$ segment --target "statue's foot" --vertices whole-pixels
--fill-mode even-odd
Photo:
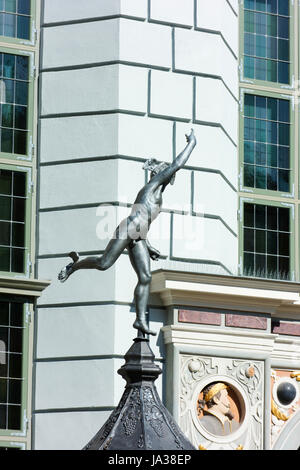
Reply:
[[[72,273],[73,272],[72,268],[74,264],[75,263],[71,263],[62,269],[58,275],[58,280],[60,280],[60,282],[65,282]]]
[[[138,319],[136,319],[133,325],[133,327],[137,329],[143,333],[145,334],[149,334],[155,336],[156,334],[157,333],[149,329],[145,321]]]

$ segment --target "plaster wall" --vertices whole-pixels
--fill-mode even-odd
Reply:
[[[197,271],[231,273],[237,269],[236,189],[237,185],[237,98],[238,94],[237,53],[238,21],[235,2],[219,1],[218,15],[213,2],[201,1],[91,0],[83,7],[80,0],[44,0],[40,76],[38,225],[37,276],[52,279],[52,283],[39,300],[36,315],[34,430],[34,445],[36,449],[82,448],[101,426],[119,400],[125,383],[116,372],[123,362],[122,357],[131,344],[134,334],[132,327],[134,316],[133,291],[137,280],[125,252],[107,273],[80,271],[62,285],[57,280],[57,274],[68,261],[67,254],[73,249],[86,256],[103,251],[116,224],[129,211],[137,192],[149,177],[141,166],[148,157],[170,162],[186,145],[184,134],[194,128],[198,144],[185,168],[177,175],[175,185],[166,190],[162,214],[149,231],[150,242],[162,251],[163,259],[152,264],[153,270],[164,264],[184,270],[187,264]],[[151,339],[151,346],[159,363],[164,354],[161,327],[166,323],[166,312],[152,295],[150,302],[150,327],[158,331],[158,336]],[[185,247],[179,227],[198,227],[203,237]],[[157,381],[158,392],[164,398],[164,376]],[[103,236],[103,219],[107,223],[106,237]],[[103,204],[110,208],[106,214]]]

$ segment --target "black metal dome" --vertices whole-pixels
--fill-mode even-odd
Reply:
[[[150,348],[148,339],[139,336],[134,339],[134,343],[125,356],[125,364],[117,371],[127,382],[124,393],[117,407],[105,423],[83,450],[196,450],[181,431],[171,415],[161,402],[154,383],[161,371],[158,365],[154,364],[154,354]]]

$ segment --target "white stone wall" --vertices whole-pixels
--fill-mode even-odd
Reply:
[[[175,184],[166,190],[162,215],[152,226],[149,236],[151,243],[160,249],[164,259],[152,265],[153,269],[164,267],[219,273],[237,273],[237,145],[238,101],[237,45],[238,35],[237,2],[224,0],[92,0],[43,0],[40,83],[38,223],[37,276],[53,280],[39,301],[36,316],[37,343],[35,357],[34,442],[35,449],[77,449],[83,447],[103,423],[119,400],[124,388],[124,380],[115,373],[123,362],[122,356],[130,346],[134,335],[132,324],[134,318],[133,291],[137,280],[126,254],[121,256],[114,267],[104,273],[85,271],[78,272],[64,284],[57,282],[57,272],[68,262],[67,253],[73,249],[86,256],[103,251],[109,238],[99,238],[99,224],[105,214],[108,222],[107,237],[115,227],[115,223],[128,213],[138,191],[147,180],[141,164],[149,157],[171,162],[186,144],[184,134],[194,128],[198,144],[186,166],[176,177]],[[150,326],[158,331],[166,320],[166,313],[154,296],[150,303]],[[164,353],[161,334],[151,340],[151,346],[159,362]],[[163,376],[156,382],[159,393],[164,396]],[[106,202],[109,216],[98,206]],[[118,211],[111,209],[119,204],[123,205]]]

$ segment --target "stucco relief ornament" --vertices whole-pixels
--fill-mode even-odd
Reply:
[[[58,275],[59,281],[64,282],[75,272],[82,269],[93,269],[104,271],[112,267],[125,249],[128,251],[131,264],[138,277],[138,283],[134,292],[136,312],[136,317],[133,327],[143,334],[157,335],[154,331],[149,329],[146,318],[151,279],[150,259],[157,260],[160,256],[160,252],[151,246],[147,238],[148,232],[151,224],[161,212],[163,192],[168,185],[174,183],[176,172],[185,166],[196,144],[196,140],[193,129],[186,137],[187,144],[181,153],[170,163],[160,162],[155,159],[148,159],[142,169],[150,171],[150,180],[138,193],[131,210],[131,214],[118,225],[102,256],[91,256],[81,259],[76,251],[69,252],[72,262],[63,268]]]

